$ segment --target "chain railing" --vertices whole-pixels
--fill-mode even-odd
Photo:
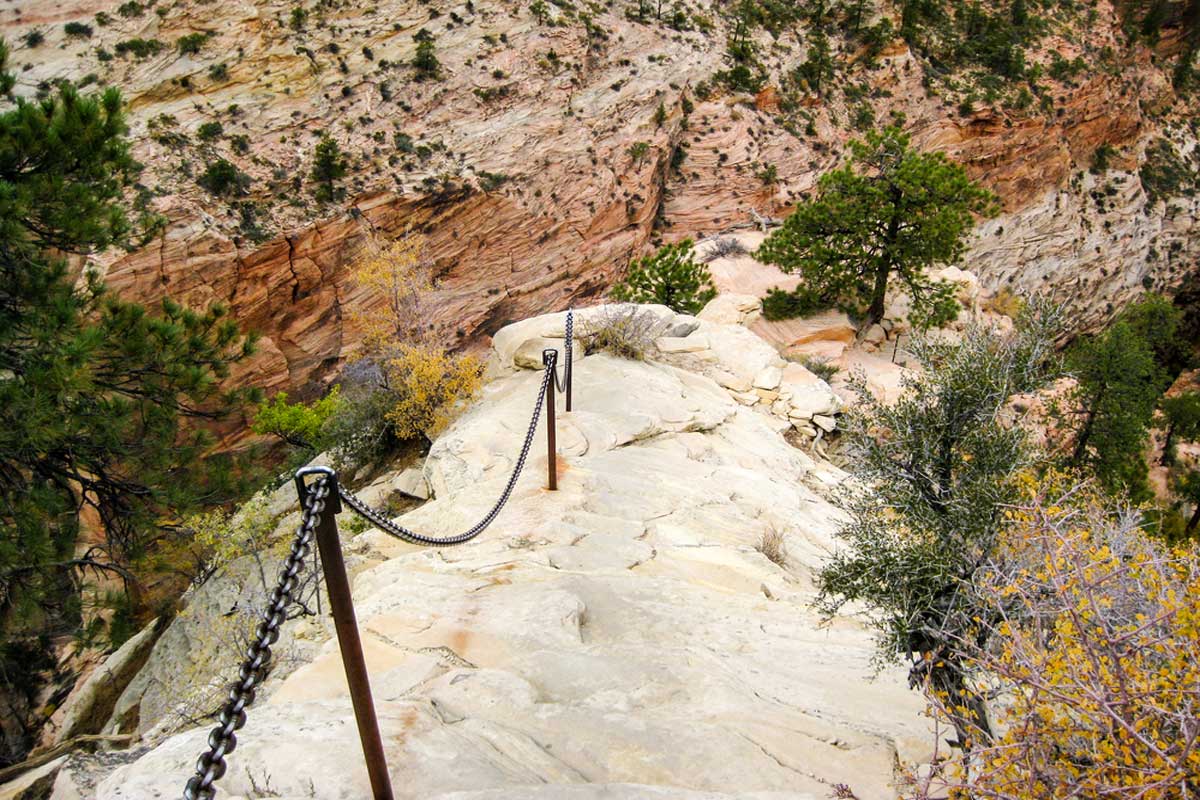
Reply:
[[[462,533],[448,537],[429,537],[395,523],[340,485],[335,472],[327,467],[308,467],[297,471],[295,479],[303,515],[289,552],[240,670],[208,739],[208,746],[197,761],[195,774],[186,782],[183,800],[213,800],[216,796],[215,784],[227,771],[226,757],[236,749],[236,732],[246,724],[246,710],[254,701],[256,688],[265,678],[271,662],[271,646],[276,643],[315,537],[318,546],[338,640],[374,800],[394,800],[374,708],[335,517],[342,509],[340,501],[383,532],[410,543],[431,546],[450,546],[464,543],[476,537],[494,521],[509,500],[527,460],[544,404],[547,411],[548,489],[557,490],[557,461],[555,447],[555,393],[565,394],[567,412],[572,406],[573,311],[567,310],[564,343],[565,362],[562,380],[557,370],[558,352],[554,349],[543,350],[543,376],[525,438],[509,478],[499,498],[482,519]],[[311,475],[319,476],[310,486],[305,480]]]

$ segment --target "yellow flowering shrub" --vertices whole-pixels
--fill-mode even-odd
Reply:
[[[966,649],[977,685],[988,690],[995,740],[940,762],[916,786],[916,797],[993,798],[1000,800],[1043,800],[1053,798],[1129,798],[1169,800],[1200,796],[1200,552],[1193,548],[1171,548],[1145,534],[1138,511],[1112,509],[1085,487],[1063,489],[1062,476],[1051,476],[1048,487],[1027,483],[1028,502],[1009,512],[1010,525],[1000,551],[975,588],[987,602],[978,623],[989,645]],[[929,694],[935,714],[948,720],[954,700]]]
[[[367,463],[384,457],[403,441],[434,436],[445,428],[455,412],[476,393],[481,383],[482,363],[473,355],[452,353],[427,334],[426,315],[421,302],[432,287],[423,253],[425,243],[422,236],[409,232],[389,243],[373,237],[365,243],[349,268],[353,285],[368,294],[362,310],[349,313],[350,323],[361,333],[362,347],[350,372],[359,375],[357,386],[350,380],[339,419],[334,421],[332,437],[339,443],[335,455],[352,463]]]
[[[482,364],[477,357],[467,354],[450,354],[439,348],[426,345],[400,344],[393,349],[384,366],[387,389],[395,400],[386,415],[399,439],[409,439],[425,436],[431,438],[444,429],[462,403],[473,397],[480,387]]]
[[[388,243],[372,236],[362,246],[349,268],[352,283],[377,301],[369,304],[367,310],[352,310],[348,315],[350,323],[361,333],[364,357],[371,357],[387,351],[399,342],[421,339],[422,317],[422,298],[432,287],[423,259],[424,237],[407,231],[403,236]]]

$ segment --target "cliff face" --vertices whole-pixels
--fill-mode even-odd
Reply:
[[[599,294],[658,230],[666,240],[715,232],[751,221],[751,211],[778,217],[842,157],[858,101],[842,95],[794,97],[812,121],[807,131],[781,124],[781,90],[771,85],[756,97],[698,91],[722,67],[727,23],[716,8],[700,8],[712,30],[675,31],[654,20],[632,22],[621,7],[551,8],[543,25],[523,5],[485,0],[458,5],[391,0],[320,3],[295,19],[291,2],[175,3],[124,16],[110,2],[18,3],[1,18],[24,93],[63,76],[120,85],[129,102],[137,155],[147,166],[140,204],[170,219],[164,236],[132,254],[99,258],[112,287],[146,301],[168,293],[190,302],[225,301],[244,324],[263,333],[262,352],[242,376],[268,388],[316,389],[355,348],[355,334],[341,323],[347,311],[373,302],[348,284],[345,264],[365,232],[424,231],[439,282],[429,322],[450,342],[469,343],[512,320]],[[1119,54],[1104,70],[1048,82],[1053,109],[982,108],[967,114],[932,89],[917,58],[900,42],[889,43],[873,67],[850,50],[840,54],[846,81],[858,81],[877,121],[901,111],[919,146],[946,150],[1004,198],[1005,214],[981,226],[966,264],[991,288],[1046,288],[1075,303],[1081,324],[1094,324],[1144,286],[1170,290],[1196,260],[1195,202],[1179,193],[1151,202],[1136,173],[1153,141],[1166,135],[1187,161],[1196,149],[1187,111],[1149,50],[1124,46],[1115,9],[1101,1],[1091,23],[1062,23],[1029,58],[1112,49]],[[313,200],[308,178],[320,133],[330,133],[350,157],[344,202],[320,204]],[[774,81],[786,76],[807,54],[803,26],[772,39],[760,31],[760,53]],[[196,185],[196,176],[223,157],[249,177],[245,196],[217,199]],[[440,78],[419,80],[411,66],[420,29],[434,35]],[[66,36],[61,23],[83,18],[95,27],[90,38]],[[117,49],[136,38],[161,45],[143,58]],[[1112,151],[1110,170],[1095,177],[1087,172],[1102,147]],[[206,32],[195,52],[181,52],[179,38]],[[32,29],[45,35],[37,48],[18,43]],[[768,164],[778,173],[774,184],[761,177]]]

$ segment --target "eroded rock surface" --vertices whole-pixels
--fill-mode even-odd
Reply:
[[[896,758],[921,758],[929,741],[918,697],[893,670],[873,678],[870,635],[848,618],[823,627],[811,608],[813,571],[829,551],[839,513],[826,498],[843,473],[784,442],[774,415],[742,404],[709,377],[665,363],[625,361],[597,352],[576,365],[573,412],[559,414],[559,491],[546,491],[544,424],[513,498],[491,528],[466,546],[444,549],[415,548],[372,530],[347,547],[369,546],[381,561],[356,575],[354,593],[389,764],[398,797],[494,800],[511,797],[624,798],[826,798],[842,782],[865,800],[892,798]],[[367,796],[368,787],[336,646],[329,640],[314,659],[274,686],[267,701],[252,710],[221,788],[232,795],[250,794],[253,780],[287,797],[347,798]],[[525,431],[541,374],[509,368],[433,446],[423,471],[436,498],[401,518],[404,525],[435,536],[458,533],[483,515],[501,491]],[[174,736],[99,784],[101,800],[173,796],[189,774],[208,733],[204,726]],[[770,529],[784,531],[788,554],[783,566],[768,560],[755,546]],[[557,319],[543,319],[525,329],[530,338],[554,333]],[[730,333],[704,322],[694,336]]]

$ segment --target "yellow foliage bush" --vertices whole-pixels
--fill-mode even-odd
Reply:
[[[444,429],[457,409],[476,394],[481,384],[482,365],[477,357],[467,354],[450,354],[439,348],[426,345],[402,344],[396,346],[384,364],[387,391],[394,397],[394,403],[386,415],[399,439],[411,439],[423,436],[431,438]]]
[[[432,287],[423,259],[424,237],[407,232],[398,239],[388,242],[372,237],[367,240],[349,267],[350,276],[355,286],[366,290],[371,296],[380,298],[382,302],[368,311],[358,310],[349,313],[350,323],[362,333],[364,357],[373,357],[387,352],[399,342],[420,340],[423,321],[422,298]]]
[[[991,644],[984,648],[966,648],[979,686],[990,689],[995,740],[936,765],[933,774],[916,783],[916,797],[993,798],[997,800],[1044,800],[1052,798],[1136,798],[1147,800],[1200,797],[1200,562],[1196,548],[1171,548],[1145,534],[1138,511],[1113,509],[1085,487],[1064,490],[1062,476],[1050,476],[1049,487],[1028,483],[1029,502],[1009,512],[1011,524],[1002,548],[976,589],[988,601],[978,622]],[[954,698],[932,696],[933,711],[945,719],[954,708]]]

